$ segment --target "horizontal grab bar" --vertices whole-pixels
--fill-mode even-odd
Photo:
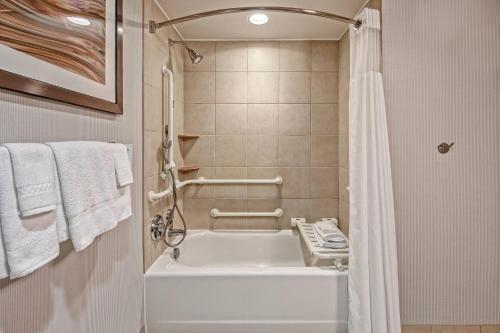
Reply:
[[[195,179],[187,180],[182,182],[178,181],[176,183],[176,188],[179,189],[185,186],[190,185],[218,184],[272,184],[279,185],[283,184],[283,179],[280,175],[273,179],[206,179],[202,177]],[[157,193],[151,190],[148,194],[150,203],[163,198],[172,193],[172,188],[167,189],[167,190]]]
[[[218,208],[214,208],[210,211],[210,215],[214,218],[221,217],[275,217],[277,218],[282,217],[284,212],[281,208],[277,208],[274,212],[221,212]]]

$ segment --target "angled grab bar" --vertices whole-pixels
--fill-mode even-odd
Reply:
[[[283,178],[280,176],[278,176],[273,179],[206,179],[202,177],[195,179],[188,180],[184,181],[176,181],[177,189],[179,189],[188,185],[193,185],[216,184],[270,184],[279,185],[283,184]],[[168,196],[172,193],[172,189],[170,188],[161,192],[155,193],[157,192],[151,191],[148,193],[149,201],[153,202]]]

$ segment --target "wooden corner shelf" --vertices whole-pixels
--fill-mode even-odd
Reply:
[[[200,167],[196,166],[182,166],[177,168],[177,171],[182,174],[185,174],[193,172],[199,170]]]
[[[199,138],[199,135],[189,134],[179,134],[178,137],[178,139],[183,140],[191,140]]]

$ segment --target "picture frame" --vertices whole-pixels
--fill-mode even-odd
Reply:
[[[60,0],[48,2],[33,2],[25,0],[8,0],[0,4],[0,81],[0,88],[111,113],[119,115],[123,115],[123,0],[96,0],[86,1]],[[48,8],[36,8],[44,5]]]

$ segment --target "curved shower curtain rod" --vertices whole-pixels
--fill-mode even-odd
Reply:
[[[193,20],[211,16],[251,11],[268,11],[292,13],[316,16],[348,23],[353,24],[355,29],[357,29],[362,25],[362,21],[349,18],[326,12],[308,9],[288,7],[264,6],[258,6],[254,7],[242,7],[228,8],[202,12],[162,22],[149,21],[149,30],[151,33],[155,33],[157,29],[175,24]]]

